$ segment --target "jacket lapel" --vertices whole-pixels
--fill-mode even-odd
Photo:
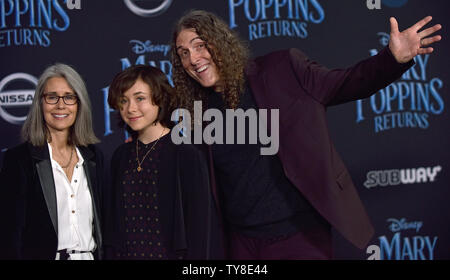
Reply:
[[[266,102],[270,95],[268,95],[266,83],[266,73],[261,70],[257,65],[255,61],[251,61],[246,65],[245,73],[256,103],[259,109],[264,108],[270,109],[270,105]],[[266,97],[266,99],[263,98]]]
[[[47,206],[52,223],[57,236],[58,236],[58,227],[57,204],[56,191],[54,181],[50,157],[47,145],[40,147],[30,145],[31,155],[36,161],[36,168],[43,193]]]
[[[99,195],[98,191],[100,186],[97,186],[97,176],[102,174],[97,174],[97,163],[93,160],[94,154],[89,148],[85,147],[78,147],[83,157],[84,161],[83,166],[87,180],[89,190],[91,194],[93,206],[94,222],[94,230],[98,249],[102,248],[102,235],[100,221],[99,200]]]

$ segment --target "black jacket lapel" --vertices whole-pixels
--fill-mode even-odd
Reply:
[[[102,253],[102,235],[100,222],[99,199],[100,194],[99,193],[100,186],[97,185],[97,176],[102,174],[97,174],[97,165],[93,158],[94,158],[94,154],[89,148],[85,147],[78,147],[83,157],[84,161],[83,166],[87,180],[89,190],[91,194],[93,206],[94,222],[94,229],[99,256],[101,257]]]
[[[35,164],[39,179],[47,206],[51,220],[57,236],[58,236],[58,227],[57,204],[56,191],[54,181],[50,157],[47,145],[40,147],[29,145],[31,152],[32,157],[36,160]]]

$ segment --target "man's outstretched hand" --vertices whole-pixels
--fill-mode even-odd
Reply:
[[[393,17],[390,18],[390,23],[391,29],[390,36],[389,47],[397,62],[404,63],[409,61],[419,54],[428,54],[433,52],[433,48],[429,46],[433,43],[441,40],[441,36],[437,35],[430,37],[428,37],[443,27],[439,23],[429,28],[419,31],[421,29],[432,20],[432,16],[427,16],[409,28],[401,32],[399,30],[397,20]]]

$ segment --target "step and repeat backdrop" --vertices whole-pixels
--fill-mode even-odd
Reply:
[[[388,44],[390,30],[389,16],[396,17],[401,31],[429,14],[433,16],[432,24],[441,23],[443,40],[435,45],[434,54],[417,56],[415,65],[398,80],[368,99],[329,108],[327,113],[332,137],[349,170],[376,229],[375,235],[365,250],[358,250],[336,233],[334,253],[336,259],[386,259],[395,260],[450,259],[450,131],[449,127],[450,39],[447,35],[450,27],[450,3],[445,0],[382,0],[378,1],[352,0],[97,0],[0,0],[0,163],[6,150],[20,143],[20,128],[26,117],[39,76],[46,67],[56,62],[66,63],[74,67],[85,79],[93,106],[95,132],[100,139],[105,156],[109,158],[116,147],[127,139],[125,131],[117,126],[117,113],[107,105],[108,86],[116,73],[134,64],[150,64],[163,70],[171,82],[170,41],[174,22],[187,11],[193,9],[204,9],[218,14],[249,43],[252,58],[275,50],[294,47],[300,49],[313,59],[330,68],[344,68],[375,54]]]

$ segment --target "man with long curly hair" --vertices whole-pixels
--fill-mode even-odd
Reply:
[[[212,144],[205,149],[209,154],[212,185],[223,216],[227,239],[228,257],[234,259],[328,259],[332,257],[331,230],[332,226],[357,247],[364,248],[373,236],[374,230],[347,170],[331,142],[327,126],[325,109],[329,106],[368,97],[397,79],[414,64],[413,59],[417,54],[428,54],[434,50],[428,46],[442,38],[438,36],[429,36],[441,28],[439,24],[419,32],[432,18],[426,17],[407,30],[399,32],[396,19],[391,17],[391,33],[389,45],[378,54],[346,69],[330,70],[308,59],[300,50],[292,49],[274,52],[252,60],[248,59],[247,49],[225,22],[213,14],[205,11],[190,11],[177,22],[173,35],[172,48],[173,78],[181,107],[193,112],[193,101],[202,101],[204,109],[216,108],[226,113],[226,109],[279,109],[279,149],[277,155],[260,155],[259,150],[262,144]]]

